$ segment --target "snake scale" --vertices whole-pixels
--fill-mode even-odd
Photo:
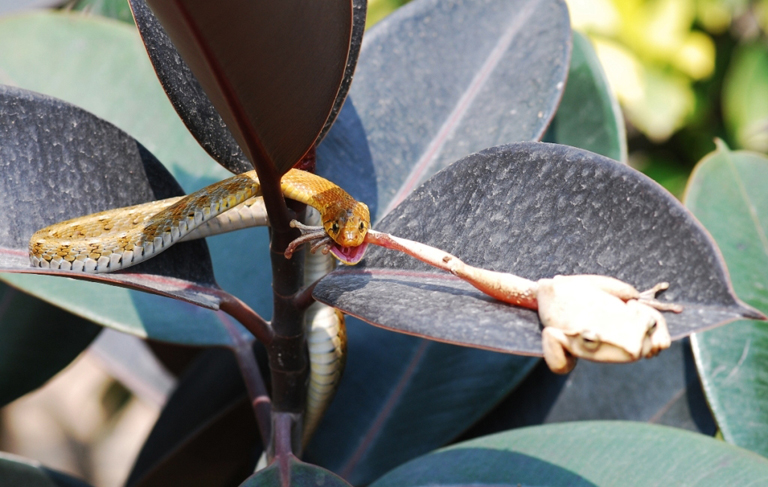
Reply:
[[[137,264],[154,256],[178,242],[227,232],[248,226],[265,225],[267,220],[260,193],[260,183],[254,170],[211,185],[187,196],[171,198],[93,214],[61,222],[39,230],[30,238],[29,251],[31,266],[97,273],[112,272]],[[286,197],[309,205],[307,220],[312,225],[320,225],[331,241],[327,246],[332,254],[345,263],[355,263],[363,257],[365,236],[370,226],[369,210],[366,205],[355,200],[337,185],[316,175],[292,168],[281,178],[281,190]],[[331,400],[341,377],[346,356],[346,334],[343,315],[333,308],[315,302],[304,314],[310,360],[310,379],[308,388],[303,443],[307,443]],[[334,268],[334,261],[325,255],[306,252],[304,281],[307,286]]]
[[[228,231],[227,221],[241,218],[217,217],[260,194],[260,184],[255,171],[249,171],[211,185],[184,197],[176,197],[119,209],[110,210],[58,223],[37,231],[30,239],[29,250],[31,265],[37,267],[100,273],[116,271],[142,262],[184,239],[200,238],[218,230],[208,222],[215,222],[221,231]],[[370,224],[368,206],[355,200],[342,189],[328,180],[304,171],[292,169],[282,177],[281,188],[285,196],[313,207],[321,213],[323,229],[334,243],[330,251],[344,262],[354,263],[362,257],[356,250],[362,244]]]

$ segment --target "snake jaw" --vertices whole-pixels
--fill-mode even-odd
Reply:
[[[354,265],[358,263],[362,260],[367,249],[368,244],[364,242],[360,245],[355,247],[349,247],[341,246],[335,243],[330,248],[331,253],[339,260],[346,265]]]
[[[302,235],[289,244],[284,253],[285,257],[289,259],[298,248],[305,243],[314,242],[309,251],[314,254],[319,248],[324,255],[329,252],[344,264],[353,265],[361,261],[367,249],[367,243],[363,242],[360,246],[343,246],[333,240],[327,233],[324,227],[318,227],[305,225],[293,219],[289,226],[300,229]]]

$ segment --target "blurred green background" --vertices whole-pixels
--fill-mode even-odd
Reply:
[[[612,88],[621,104],[626,120],[630,164],[658,181],[680,199],[690,173],[696,163],[715,148],[714,138],[721,138],[733,149],[745,149],[766,153],[768,148],[768,0],[567,0],[574,29],[586,34],[593,43]],[[368,27],[374,24],[408,1],[406,0],[369,0]]]

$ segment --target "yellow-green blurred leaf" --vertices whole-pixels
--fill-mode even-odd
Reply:
[[[729,66],[723,88],[723,110],[726,126],[738,147],[763,152],[768,151],[768,47],[760,42],[752,45],[741,46],[737,49]]]

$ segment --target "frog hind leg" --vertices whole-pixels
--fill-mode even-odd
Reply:
[[[551,327],[545,327],[542,333],[542,342],[545,361],[550,369],[555,373],[560,374],[565,374],[571,371],[575,366],[577,359],[569,352],[565,346],[567,342],[566,336],[561,330]]]

